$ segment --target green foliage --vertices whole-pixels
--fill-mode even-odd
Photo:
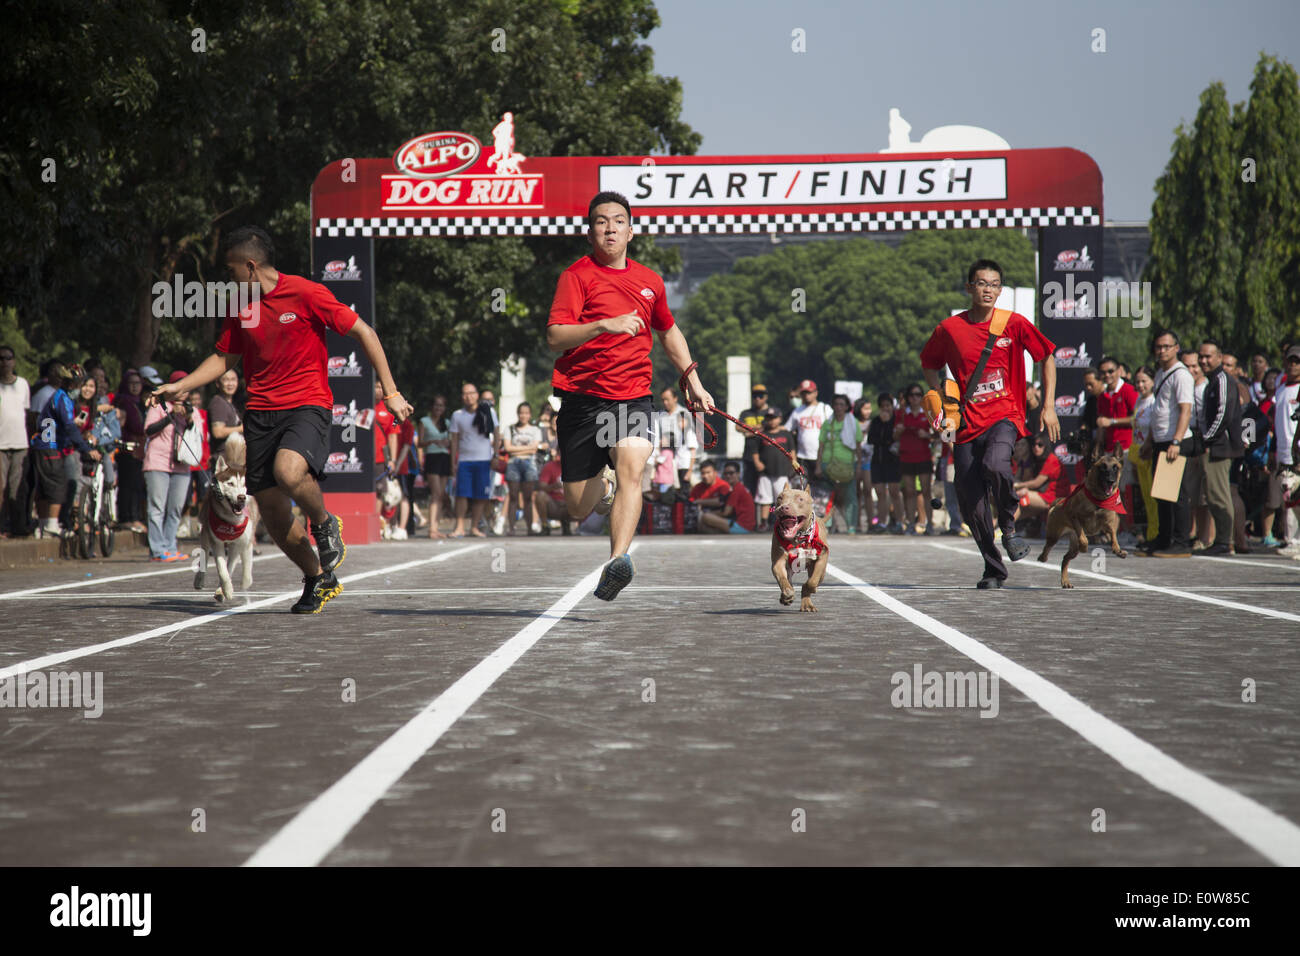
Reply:
[[[1168,167],[1157,182],[1151,222],[1151,253],[1143,278],[1153,284],[1153,321],[1147,337],[1169,327],[1187,341],[1216,336],[1230,351],[1275,353],[1280,343],[1300,336],[1300,153],[1294,148],[1300,133],[1300,88],[1294,68],[1263,54],[1257,65],[1249,102],[1230,108],[1221,82],[1213,84],[1202,94],[1199,109],[1191,130],[1178,126]],[[1252,182],[1242,165],[1247,161],[1255,168]]]
[[[6,136],[0,158],[0,304],[16,307],[34,352],[78,347],[138,363],[189,367],[212,348],[214,323],[154,319],[149,308],[151,283],[180,271],[188,280],[219,278],[215,254],[223,233],[243,223],[261,223],[277,240],[279,268],[299,275],[310,269],[308,192],[319,170],[339,158],[389,155],[410,136],[440,128],[461,129],[486,139],[503,111],[515,112],[518,146],[529,155],[693,153],[701,138],[680,120],[681,84],[653,73],[653,52],[642,42],[660,22],[651,0],[594,3],[583,0],[481,0],[364,0],[343,4],[280,0],[267,3],[91,4],[52,0],[12,9],[0,38]],[[383,240],[377,244],[378,299],[376,320],[399,382],[412,400],[492,373],[505,354],[536,355],[556,278],[586,247],[562,240],[504,238]],[[636,257],[661,270],[676,261],[639,239]],[[513,308],[498,314],[488,307],[493,288],[505,288]],[[44,158],[55,159],[56,182],[41,180]],[[206,52],[195,52],[195,29],[205,30]],[[493,50],[496,29],[505,30],[503,52]]]
[[[936,325],[954,311],[970,304],[963,289],[969,264],[982,256],[1001,262],[1006,285],[1034,285],[1034,248],[1020,232],[1008,230],[909,233],[896,249],[876,240],[857,238],[786,245],[771,254],[737,261],[734,272],[705,280],[678,317],[706,386],[718,396],[724,391],[727,355],[750,355],[753,380],[766,382],[777,405],[783,405],[787,389],[805,377],[814,379],[828,398],[835,379],[863,380],[868,394],[922,380],[918,354]],[[655,352],[658,387],[674,383],[677,377],[659,350]],[[807,311],[793,311],[801,289]]]

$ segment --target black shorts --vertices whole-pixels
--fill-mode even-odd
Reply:
[[[899,471],[902,476],[919,476],[929,474],[932,469],[932,464],[928,461],[922,462],[900,462]]]
[[[33,465],[36,491],[42,499],[60,505],[64,504],[69,488],[67,468],[64,458],[59,452],[45,449],[33,449],[30,455]]]
[[[574,393],[556,393],[561,395],[562,401],[556,424],[561,455],[562,482],[582,481],[595,476],[610,462],[609,450],[625,438],[638,437],[651,442],[654,411],[651,395],[625,400],[615,400]]]
[[[323,479],[323,469],[329,453],[331,411],[317,406],[304,406],[292,409],[270,410],[247,409],[244,421],[244,434],[247,451],[247,489],[250,495],[276,486],[273,468],[276,455],[281,448],[297,452],[306,460],[310,472],[318,481]]]
[[[896,456],[888,455],[883,456],[879,454],[871,462],[871,483],[876,484],[897,484],[900,480],[900,463]]]
[[[438,476],[449,477],[451,473],[450,466],[450,455],[441,453],[426,453],[425,458],[425,472],[426,476]]]

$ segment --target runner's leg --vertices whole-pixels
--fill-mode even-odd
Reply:
[[[323,497],[319,484],[309,471],[306,459],[293,449],[282,448],[277,451],[274,462],[273,473],[278,486],[297,503],[302,511],[313,523],[323,523],[329,517],[323,502]]]
[[[617,479],[617,487],[613,506],[610,513],[611,539],[611,556],[626,553],[634,537],[636,526],[642,512],[641,478],[651,451],[651,445],[648,440],[636,437],[622,439],[610,453]]]
[[[295,520],[292,511],[292,503],[287,493],[278,486],[258,491],[255,495],[266,529],[280,549],[310,578],[318,577],[322,570],[315,550],[302,524]]]

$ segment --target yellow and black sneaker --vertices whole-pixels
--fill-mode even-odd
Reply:
[[[304,591],[302,597],[291,609],[292,614],[312,614],[319,613],[328,601],[342,593],[343,589],[333,572],[324,572],[313,578],[304,577]]]
[[[316,542],[319,560],[323,571],[332,572],[342,564],[346,554],[346,546],[341,536],[342,522],[337,516],[329,515],[324,524],[312,527],[312,535]]]

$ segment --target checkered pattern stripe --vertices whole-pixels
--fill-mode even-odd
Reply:
[[[1100,213],[1091,206],[1075,207],[1044,207],[809,214],[700,215],[688,214],[633,218],[638,233],[655,235],[901,231],[935,229],[1004,228],[1101,225]],[[316,228],[316,236],[521,236],[575,236],[587,231],[584,217],[356,218],[321,218]]]

